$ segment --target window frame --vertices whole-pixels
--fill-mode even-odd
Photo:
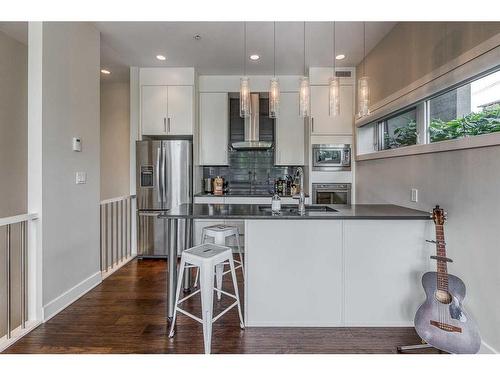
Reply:
[[[365,160],[425,153],[436,152],[458,149],[463,149],[488,146],[500,144],[500,132],[491,133],[434,142],[430,141],[430,104],[431,100],[490,75],[500,71],[500,65],[482,73],[440,91],[421,100],[373,121],[366,125],[375,124],[374,133],[374,151],[368,153],[356,155],[356,160]],[[416,110],[417,135],[417,140],[415,145],[409,145],[391,149],[384,149],[384,141],[385,143],[384,131],[387,121],[414,109]],[[364,126],[357,128],[358,132],[362,130]]]

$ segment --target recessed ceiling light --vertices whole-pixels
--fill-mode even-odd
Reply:
[[[256,54],[252,54],[254,55],[250,55],[249,58],[254,61],[256,61],[260,59],[260,56]]]
[[[161,61],[167,60],[165,59],[167,58],[163,55],[157,55],[156,58]]]
[[[338,60],[341,60],[345,58],[345,55],[344,54],[340,54],[336,56],[337,61]]]
[[[109,70],[105,69],[101,69],[101,73],[107,75],[111,74],[111,72]]]

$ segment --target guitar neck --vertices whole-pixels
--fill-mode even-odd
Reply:
[[[437,287],[439,290],[448,291],[448,281],[447,262],[443,260],[437,260]],[[437,256],[442,259],[446,259],[446,248],[444,234],[444,226],[442,225],[436,224],[436,246]]]

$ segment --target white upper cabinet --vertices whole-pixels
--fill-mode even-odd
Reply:
[[[142,134],[149,135],[162,135],[167,133],[167,125],[166,121],[167,115],[167,87],[163,86],[142,86],[141,91],[141,112]]]
[[[193,135],[193,86],[168,86],[167,125],[167,131],[169,135]]]
[[[354,105],[353,101],[354,85],[340,85],[340,115],[334,117],[329,114],[329,86],[311,86],[311,128],[312,134],[317,135],[325,134],[332,135],[351,135],[353,131]]]
[[[145,86],[141,86],[141,126],[143,135],[193,135],[193,86]]]
[[[200,165],[228,165],[229,112],[229,102],[227,93],[213,93],[200,93],[199,107],[200,109]]]
[[[299,94],[296,92],[282,92],[280,95],[280,108],[278,118],[276,119],[275,150],[275,165],[304,165],[304,152],[305,148],[304,139],[304,119],[299,116]]]

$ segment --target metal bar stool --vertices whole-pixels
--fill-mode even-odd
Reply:
[[[236,306],[238,310],[241,330],[244,326],[240,302],[234,263],[231,248],[214,244],[202,244],[183,251],[181,257],[175,301],[175,307],[169,335],[171,339],[175,333],[175,324],[177,312],[181,313],[195,320],[203,325],[205,354],[211,353],[211,346],[212,324],[231,309]],[[179,300],[179,297],[183,279],[184,269],[197,266],[201,273],[200,284],[200,289]],[[235,295],[231,294],[224,291],[219,287],[214,288],[213,284],[214,276],[214,268],[225,262],[229,264]],[[213,291],[215,290],[236,300],[228,307],[213,318]],[[178,305],[201,292],[202,319],[180,308]]]
[[[203,228],[202,234],[201,243],[206,243],[207,238],[213,238],[215,244],[225,246],[226,244],[226,239],[232,236],[235,236],[236,243],[239,256],[239,261],[234,259],[234,261],[237,265],[235,269],[241,268],[244,280],[244,262],[239,239],[240,236],[238,227],[219,224],[217,225],[210,226]],[[231,271],[229,270],[224,272],[224,265],[229,264],[227,262],[216,266],[216,274],[217,288],[221,289],[223,276]],[[199,270],[197,270],[194,285],[196,288],[197,286],[199,275]],[[218,300],[222,299],[219,291],[217,295]]]

